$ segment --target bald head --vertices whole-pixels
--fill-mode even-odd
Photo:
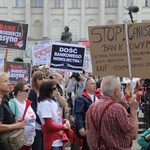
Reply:
[[[114,76],[108,76],[104,78],[101,83],[101,88],[103,95],[107,96],[111,96],[114,92],[114,90],[121,86],[120,82],[118,77]]]

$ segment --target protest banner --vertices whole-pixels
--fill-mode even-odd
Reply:
[[[51,51],[52,45],[48,44],[50,45],[44,44],[40,44],[42,45],[36,45],[32,46],[32,62],[33,66],[38,65],[44,65],[44,64],[48,66],[50,66],[50,61]]]
[[[8,48],[12,49],[25,50],[26,45],[26,41],[27,37],[28,26],[27,24],[12,22],[8,21],[0,20],[0,47],[3,48]]]
[[[83,65],[85,52],[86,49],[85,46],[81,45],[74,44],[58,43],[53,43],[52,45],[52,49],[50,63],[50,69],[71,71],[76,72],[77,72],[81,73],[83,69]]]
[[[30,83],[31,73],[31,64],[29,63],[18,62],[12,61],[14,62],[7,62],[6,72],[8,73],[10,82],[11,84],[15,84],[19,81],[27,81],[25,82]]]
[[[129,72],[128,60],[127,53],[127,46],[129,47],[129,52],[131,60],[131,65],[132,77],[146,78],[150,78],[150,61],[149,63],[150,55],[150,24],[148,23],[136,23],[134,24],[128,24],[127,27],[127,31],[128,35],[127,38],[125,32],[126,34],[125,25],[123,24],[114,25],[102,26],[93,26],[89,27],[89,28],[90,50],[94,75],[102,76],[113,75],[119,76],[122,77],[130,77]],[[126,45],[126,40],[130,41],[129,42],[129,45]]]

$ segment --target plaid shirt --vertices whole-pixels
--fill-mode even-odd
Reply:
[[[100,149],[104,150],[108,150],[108,148],[111,150],[131,150],[132,144],[132,140],[131,138],[127,136],[133,129],[134,128],[134,124],[133,120],[122,105],[117,103],[115,103],[109,107],[106,111],[102,119],[101,126],[101,137],[105,140],[101,142],[101,143]],[[99,139],[98,137],[99,123],[101,115],[105,108],[107,104],[108,104],[113,101],[110,97],[103,96],[101,99],[91,105],[87,112],[86,119],[86,128],[89,133],[87,136],[89,136],[91,141],[92,147],[98,147],[98,144],[100,141],[97,140]],[[90,115],[91,113],[96,126],[98,130],[95,130],[95,128],[93,126]],[[107,143],[105,144],[104,145],[104,141]],[[91,109],[92,107],[92,111]],[[107,145],[107,149],[106,147]]]

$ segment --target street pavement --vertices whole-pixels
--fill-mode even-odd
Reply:
[[[133,145],[131,150],[140,150],[140,146],[138,145],[137,140],[133,140]],[[65,150],[70,150],[70,147],[66,147]]]
[[[140,150],[141,149],[137,142],[137,140],[133,140],[133,143],[132,150]]]

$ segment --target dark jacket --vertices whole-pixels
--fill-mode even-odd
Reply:
[[[37,100],[37,96],[36,92],[32,89],[31,88],[28,99],[32,101],[32,102],[31,106],[33,110],[36,115],[36,122],[40,124],[41,124],[40,118],[39,117],[37,113],[37,105],[38,101]]]
[[[86,113],[89,107],[92,103],[91,97],[89,96],[85,90],[82,92],[82,96],[80,96],[76,97],[75,102],[74,110],[75,120],[75,125],[76,125],[78,129],[85,128],[85,125]]]

